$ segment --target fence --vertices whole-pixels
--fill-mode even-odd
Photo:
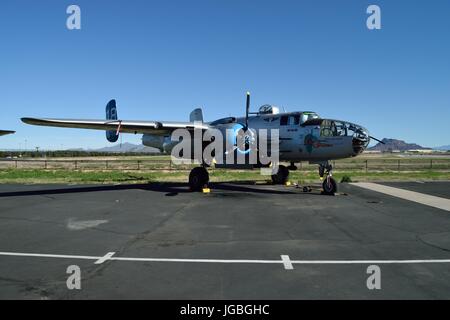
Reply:
[[[90,159],[82,160],[78,159],[74,160],[32,159],[4,159],[0,161],[0,169],[33,169],[56,170],[123,170],[154,171],[188,171],[196,165],[175,165],[168,159],[120,160],[96,160]],[[355,158],[332,161],[333,167],[336,170],[367,171],[412,171],[435,170],[450,170],[450,158],[424,159],[362,159]],[[296,164],[300,170],[317,170],[317,165],[310,164],[304,162]]]

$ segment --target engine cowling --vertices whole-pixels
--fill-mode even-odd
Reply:
[[[172,139],[168,136],[164,136],[148,134],[144,134],[142,137],[142,144],[145,146],[156,148],[160,150],[162,152],[170,153],[171,152],[173,148],[178,142],[170,140]]]

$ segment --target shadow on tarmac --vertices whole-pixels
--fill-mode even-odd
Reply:
[[[134,190],[144,190],[165,193],[165,196],[175,196],[181,193],[192,193],[186,183],[171,183],[173,182],[161,183],[153,183],[141,184],[106,185],[94,186],[77,186],[73,187],[67,186],[55,188],[48,188],[37,190],[32,190],[5,192],[0,192],[0,198],[9,197],[33,196],[42,195],[69,194],[76,193],[100,192],[107,191]],[[235,192],[240,192],[266,194],[298,194],[298,192],[260,188],[257,187],[253,181],[233,181],[231,182],[210,183],[209,185],[212,190],[217,190]],[[317,193],[308,193],[312,195]]]

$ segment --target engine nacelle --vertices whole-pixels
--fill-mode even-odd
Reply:
[[[161,151],[163,151],[164,139],[165,138],[164,136],[156,135],[144,134],[142,137],[142,141],[143,145],[150,147],[156,148],[160,150]]]
[[[166,136],[155,135],[149,134],[144,134],[142,137],[142,141],[143,145],[150,147],[156,148],[160,150],[162,152],[170,153],[174,146],[175,144],[179,142],[175,142],[171,141],[170,137]]]

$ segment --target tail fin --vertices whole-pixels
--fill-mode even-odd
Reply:
[[[106,119],[109,120],[116,120],[118,119],[117,112],[116,102],[113,98],[113,100],[110,100],[106,106]],[[108,141],[112,143],[117,142],[119,136],[116,131],[106,131],[106,137]]]
[[[190,122],[194,122],[198,121],[199,122],[203,122],[203,116],[202,109],[200,108],[196,108],[198,109],[194,109],[190,114]]]

